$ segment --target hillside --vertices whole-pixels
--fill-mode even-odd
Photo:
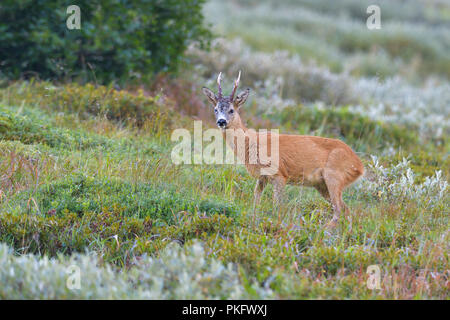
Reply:
[[[280,6],[274,1],[208,1],[203,11],[218,36],[209,51],[192,46],[187,53],[189,64],[175,77],[161,76],[152,83],[111,86],[30,80],[1,82],[0,94],[0,299],[256,299],[448,299],[449,235],[450,115],[449,7],[426,6],[418,0],[408,9],[381,0],[390,9],[385,21],[384,33],[370,34],[359,25],[359,0],[344,0],[339,17],[334,17],[335,10],[323,1],[286,1]],[[332,207],[313,189],[290,186],[279,216],[272,212],[272,186],[265,190],[261,207],[255,216],[251,208],[255,181],[241,165],[175,165],[171,159],[173,130],[181,127],[193,132],[193,120],[203,120],[204,129],[214,127],[214,114],[200,90],[203,85],[214,89],[218,71],[224,71],[224,90],[228,92],[238,71],[242,69],[242,88],[251,87],[251,95],[241,114],[250,128],[279,128],[281,132],[340,138],[352,147],[362,159],[367,172],[363,179],[346,191],[343,198],[352,210],[332,233],[323,228],[332,215]],[[66,285],[68,267],[79,266],[82,276],[82,289],[70,290]],[[367,267],[377,265],[381,271],[381,291],[367,288]]]

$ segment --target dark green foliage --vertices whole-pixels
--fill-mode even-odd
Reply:
[[[219,213],[229,215],[235,213],[236,207],[219,199],[202,199],[198,197],[189,196],[172,186],[145,184],[133,184],[115,179],[98,179],[82,176],[74,176],[39,188],[36,192],[32,191],[21,195],[23,208],[31,195],[38,203],[41,213],[60,216],[68,212],[76,213],[81,216],[87,212],[94,212],[99,213],[105,210],[114,210],[125,216],[140,217],[150,217],[160,223],[173,223],[176,219],[176,214],[182,211],[197,212],[210,214]]]
[[[350,111],[346,108],[320,110],[315,108],[297,107],[289,107],[284,109],[280,114],[275,115],[282,124],[289,128],[297,130],[298,133],[303,134],[325,135],[343,139],[358,151],[373,152],[390,146],[406,148],[413,146],[418,142],[417,136],[413,133],[400,126],[392,124],[388,124],[372,120],[366,117]]]
[[[117,79],[146,78],[157,72],[174,71],[183,59],[182,55],[189,44],[195,42],[206,43],[211,33],[202,25],[203,19],[201,8],[204,0],[157,0],[151,1],[129,0],[94,1],[84,0],[73,1],[65,0],[4,0],[0,5],[0,60],[1,72],[12,78],[26,77],[38,75],[46,79],[55,78],[59,79],[76,77],[85,80],[97,80],[103,82],[117,81]],[[66,20],[70,15],[66,13],[68,6],[76,4],[81,8],[81,30],[69,30],[66,25]]]

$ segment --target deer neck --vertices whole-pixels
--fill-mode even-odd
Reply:
[[[226,142],[233,151],[236,156],[240,157],[244,156],[246,158],[241,160],[245,163],[249,159],[248,152],[249,154],[248,138],[246,137],[244,138],[245,144],[244,155],[237,151],[237,144],[239,139],[242,139],[242,135],[246,136],[248,130],[238,115],[230,124],[226,130],[222,130],[222,135]],[[227,134],[227,130],[233,131],[232,135],[231,133]]]
[[[233,120],[228,127],[230,129],[238,130],[240,129],[245,132],[247,131],[247,129],[245,125],[243,123],[239,115],[237,114],[236,114]]]

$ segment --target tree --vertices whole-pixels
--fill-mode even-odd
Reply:
[[[184,51],[190,43],[206,44],[212,35],[203,24],[202,6],[205,0],[3,0],[0,6],[0,72],[12,79],[37,75],[45,79],[80,79],[84,81],[95,79],[100,82],[106,82],[139,78],[146,78],[158,72],[175,72],[182,61]],[[81,29],[69,29],[66,23],[73,13],[67,13],[67,9],[71,4],[80,7]]]

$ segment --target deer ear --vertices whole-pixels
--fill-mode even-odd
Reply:
[[[249,95],[250,90],[248,87],[247,89],[241,92],[236,96],[235,101],[236,105],[239,107],[245,103]]]
[[[217,104],[217,98],[213,91],[205,87],[203,87],[202,90],[206,97],[215,105]]]

